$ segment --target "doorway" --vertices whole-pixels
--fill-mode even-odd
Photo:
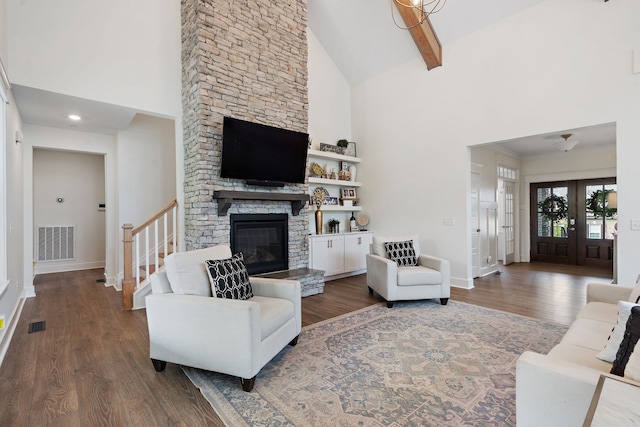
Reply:
[[[531,205],[530,251],[532,261],[537,261],[576,265],[583,265],[613,268],[614,248],[613,240],[617,221],[617,187],[615,178],[563,181],[530,184]]]

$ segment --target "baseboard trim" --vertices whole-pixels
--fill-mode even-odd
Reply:
[[[473,279],[467,279],[457,278],[451,277],[451,286],[453,287],[467,289],[472,289],[474,288],[474,284]]]
[[[91,261],[93,262],[73,263],[62,263],[64,264],[56,263],[51,264],[45,263],[36,263],[34,270],[34,274],[43,274],[83,270],[101,268],[105,268],[106,265],[104,261]]]
[[[22,310],[26,299],[21,297],[9,322],[9,324],[5,334],[2,339],[2,341],[0,344],[0,365],[1,367],[5,356],[7,352],[21,315]]]

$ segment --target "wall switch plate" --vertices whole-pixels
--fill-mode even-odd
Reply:
[[[446,226],[454,226],[455,224],[455,218],[451,217],[447,217],[443,218],[443,225]]]
[[[640,231],[640,218],[635,218],[631,219],[631,230],[638,231]]]

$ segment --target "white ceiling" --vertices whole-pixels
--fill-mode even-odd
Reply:
[[[392,12],[398,23],[402,23],[391,0],[308,0],[308,22],[310,28],[346,78],[352,84],[356,84],[420,55],[408,31],[398,28],[394,23]],[[127,108],[13,84],[12,89],[18,108],[25,123],[91,132],[111,134],[126,129],[137,111]],[[448,0],[442,10],[431,17],[431,22],[442,44],[445,67],[447,45],[480,29],[532,6],[542,0]],[[578,129],[567,130],[492,144],[497,149],[516,158],[523,158],[561,153],[552,145],[564,133],[573,133],[580,142],[573,151],[615,146],[615,124]],[[83,118],[80,122],[73,122],[68,119],[70,113],[80,114]]]

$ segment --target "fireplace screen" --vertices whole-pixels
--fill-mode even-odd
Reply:
[[[230,216],[231,224],[230,244],[233,253],[242,252],[249,275],[283,270],[288,270],[288,214],[235,214]]]

